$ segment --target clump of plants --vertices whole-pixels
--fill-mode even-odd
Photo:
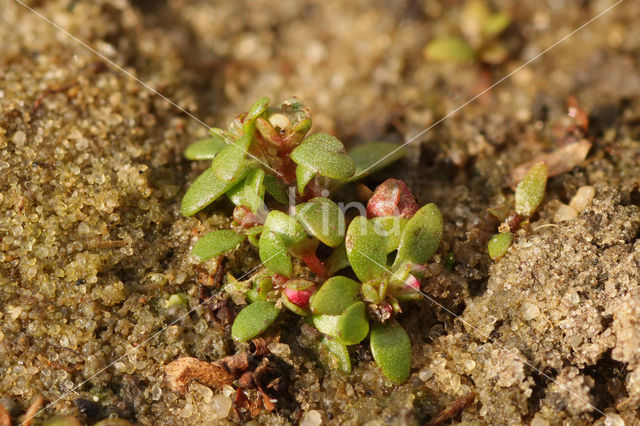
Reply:
[[[328,366],[350,373],[351,367],[348,346],[358,344],[368,337],[374,359],[386,376],[396,383],[408,380],[411,360],[411,347],[408,335],[394,317],[402,312],[401,303],[419,298],[420,280],[426,264],[436,251],[442,236],[442,217],[434,203],[420,208],[404,182],[390,178],[376,189],[367,206],[367,216],[358,216],[349,221],[340,206],[329,197],[333,191],[397,160],[404,154],[394,143],[377,142],[361,145],[347,153],[339,139],[327,134],[306,135],[311,126],[310,113],[298,99],[291,99],[274,108],[269,107],[267,97],[254,104],[248,113],[240,115],[230,122],[227,130],[214,129],[210,138],[190,146],[185,153],[188,158],[212,160],[212,165],[197,178],[187,192],[182,203],[182,214],[191,216],[225,194],[234,205],[232,229],[210,231],[193,246],[193,255],[203,261],[233,251],[246,240],[256,247],[263,266],[246,280],[236,280],[230,272],[225,277],[224,288],[237,303],[246,303],[233,322],[231,336],[238,341],[247,341],[266,331],[284,310],[293,312],[316,327],[324,336],[318,348],[321,357]],[[376,162],[391,153],[383,162]]]
[[[508,203],[498,207],[490,209],[489,212],[502,222],[498,229],[499,233],[495,234],[490,240],[488,244],[488,252],[491,258],[495,260],[499,259],[507,252],[513,241],[515,231],[522,227],[527,227],[530,219],[544,198],[548,174],[548,165],[544,162],[539,162],[532,166],[532,167],[518,184],[515,191],[515,201],[513,210]]]
[[[431,41],[425,48],[425,56],[429,59],[438,61],[467,62],[473,61],[493,65],[503,63],[508,56],[508,51],[500,36],[508,27],[511,23],[511,19],[508,14],[502,11],[492,12],[488,4],[483,0],[468,0],[462,8],[460,19],[460,35],[447,35],[438,37]]]

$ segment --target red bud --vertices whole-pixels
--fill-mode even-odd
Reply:
[[[309,288],[302,290],[285,287],[284,292],[285,297],[294,304],[301,308],[305,308],[308,306],[311,295],[315,292],[316,288],[314,285]]]
[[[367,205],[367,212],[369,217],[400,216],[406,218],[411,218],[419,209],[418,203],[404,181],[396,179],[388,179],[376,188]]]

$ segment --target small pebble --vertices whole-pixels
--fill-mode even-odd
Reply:
[[[569,205],[575,209],[579,213],[585,210],[590,203],[593,199],[595,195],[595,188],[592,186],[581,186],[578,190],[572,199]]]
[[[553,219],[553,223],[558,223],[564,221],[575,219],[579,213],[575,208],[565,204],[561,204],[558,209],[555,213]]]
[[[214,411],[218,418],[226,418],[230,411],[232,404],[231,399],[227,396],[223,394],[219,394],[214,396],[211,403]]]
[[[319,411],[315,410],[311,410],[305,413],[300,421],[299,426],[318,426],[322,424],[322,417]]]

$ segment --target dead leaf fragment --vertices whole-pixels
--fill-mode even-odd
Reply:
[[[171,390],[184,394],[190,382],[195,380],[204,385],[216,388],[220,388],[225,385],[233,383],[234,377],[225,366],[217,363],[210,363],[191,357],[182,357],[166,365],[164,369],[165,373],[165,380]]]
[[[30,426],[34,418],[38,413],[44,401],[44,398],[42,394],[39,394],[31,404],[24,415],[24,419],[21,425]]]
[[[6,410],[2,404],[0,404],[0,426],[11,426],[11,419],[9,414]]]
[[[522,180],[527,173],[536,163],[545,162],[548,167],[548,177],[556,176],[571,170],[585,160],[592,145],[592,143],[586,139],[581,140],[564,146],[552,152],[539,155],[532,160],[518,166],[511,171],[509,185],[513,188]]]

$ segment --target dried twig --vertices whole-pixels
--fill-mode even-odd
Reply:
[[[450,419],[456,415],[464,410],[467,406],[473,402],[476,396],[476,392],[472,390],[472,392],[455,400],[454,403],[439,413],[439,414],[426,424],[426,426],[435,426],[441,424],[446,421]]]

